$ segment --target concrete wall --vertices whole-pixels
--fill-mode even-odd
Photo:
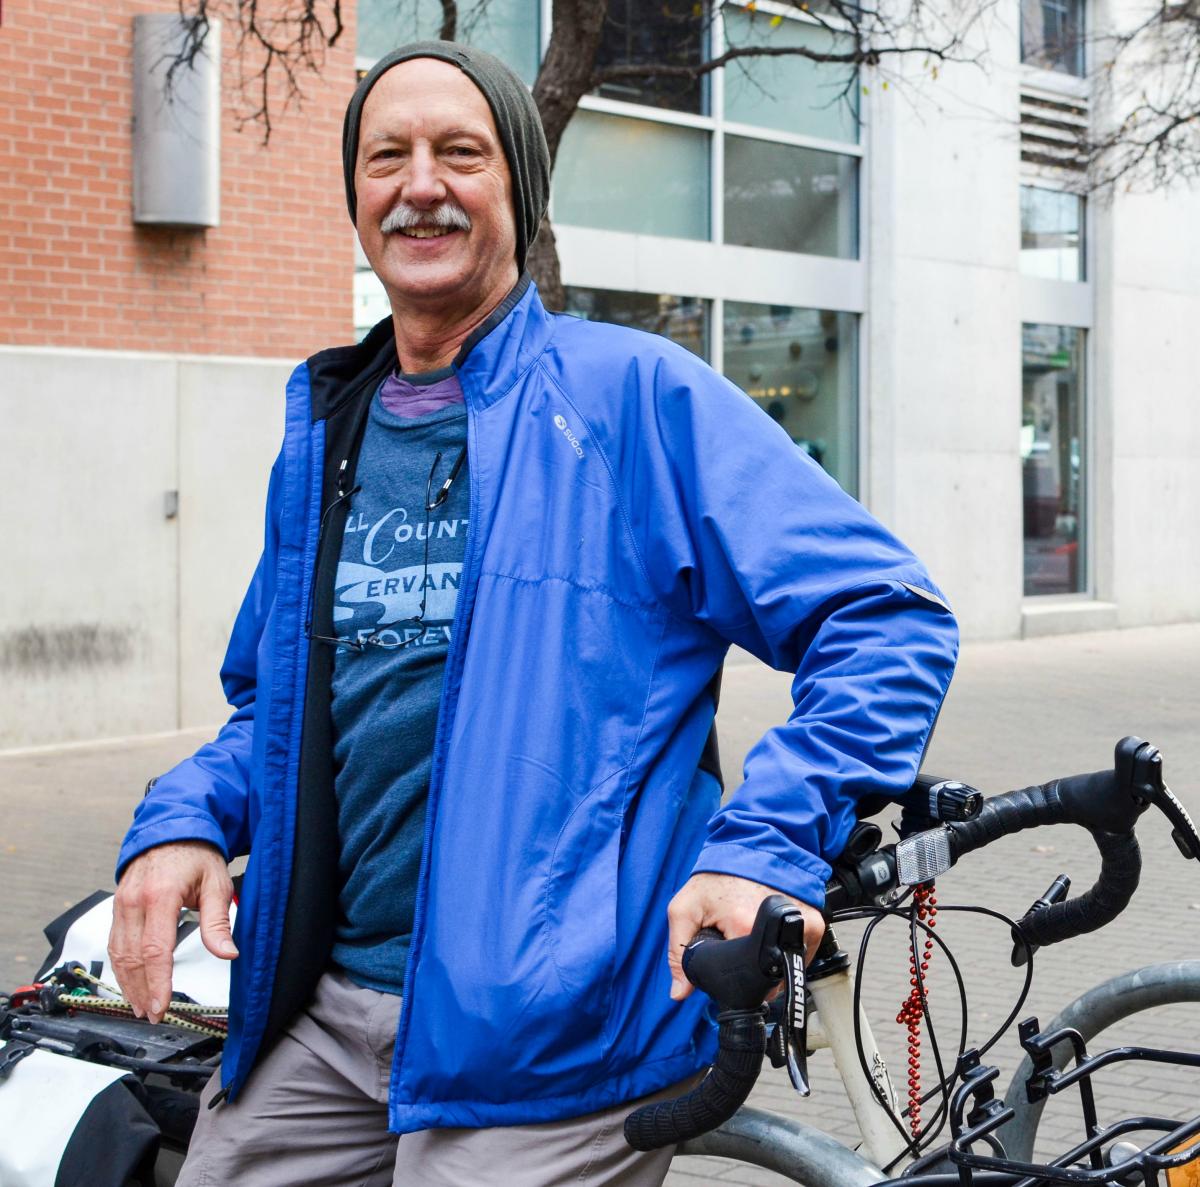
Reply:
[[[0,347],[0,470],[9,476],[8,495],[0,504],[0,532],[8,576],[0,604],[0,748],[160,731],[219,721],[226,713],[216,674],[230,626],[261,546],[266,480],[282,429],[282,387],[291,366],[280,361],[177,357]],[[179,494],[178,515],[166,517],[171,491]]]
[[[873,90],[868,109],[868,265],[866,410],[868,415],[866,501],[923,558],[957,611],[965,636],[1010,637],[1019,632],[1021,599],[1020,364],[1018,140],[1014,123],[1018,105],[1017,28],[991,17],[986,31],[989,71],[966,65],[944,67],[936,79],[918,63],[908,64],[907,92]]]
[[[1087,387],[1089,514],[1087,526],[1091,589],[1080,596],[1024,599],[1021,461],[1019,451],[1022,320],[1042,321],[1023,304],[1019,268],[1021,163],[1016,119],[1021,78],[1017,29],[1002,10],[985,27],[988,67],[944,67],[937,81],[911,67],[904,98],[875,89],[868,102],[867,183],[866,441],[865,500],[923,557],[951,600],[968,639],[1200,619],[1200,402],[1195,395],[1200,366],[1200,193],[1179,183],[1159,193],[1091,194],[1090,272],[1095,321],[1089,333]],[[1128,21],[1133,5],[1122,0],[1097,15],[1099,20]]]
[[[1182,192],[1169,194],[1123,195],[1114,203],[1111,320],[1107,328],[1112,408],[1111,434],[1113,597],[1123,626],[1200,619],[1200,400],[1196,399],[1200,372],[1200,294],[1200,194]]]

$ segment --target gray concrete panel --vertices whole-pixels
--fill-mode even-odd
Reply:
[[[291,367],[279,362],[182,360],[179,371],[180,569],[180,726],[185,728],[218,722],[229,712],[217,677],[234,619],[262,548],[265,499],[270,468],[282,440],[285,384]]]
[[[144,733],[176,727],[177,530],[164,515],[164,494],[177,488],[175,361],[109,353],[22,351],[4,353],[0,391],[0,468],[8,477],[6,498],[0,503],[0,529],[7,575],[0,613],[0,748],[119,734]]]

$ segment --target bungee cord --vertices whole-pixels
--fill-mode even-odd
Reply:
[[[59,968],[42,984],[43,988],[62,987],[62,992],[50,995],[52,1000],[65,1009],[132,1019],[136,1017],[132,1005],[116,987],[107,984],[77,963]],[[205,1005],[173,999],[163,1017],[163,1021],[177,1027],[210,1037],[224,1039],[228,1033],[228,1008]],[[72,981],[85,982],[101,992],[89,992],[78,986],[70,989],[58,975],[64,971]]]

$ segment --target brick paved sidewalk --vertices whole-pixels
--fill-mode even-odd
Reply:
[[[1200,624],[967,646],[925,767],[995,791],[1107,765],[1116,739],[1136,732],[1163,748],[1169,781],[1194,815],[1200,815]],[[0,754],[0,986],[11,986],[30,976],[45,952],[39,928],[59,911],[99,886],[110,885],[117,843],[146,780],[191,751],[206,734],[196,732],[53,750]],[[1025,1011],[1048,1020],[1057,1007],[1088,985],[1116,971],[1153,961],[1200,956],[1200,867],[1181,861],[1160,821],[1148,819],[1142,831],[1145,865],[1142,887],[1128,914],[1102,933],[1040,954],[1035,994]],[[1059,871],[1068,871],[1080,887],[1092,879],[1097,864],[1087,841],[1066,828],[1006,839],[942,879],[941,901],[981,902],[1012,914],[1021,914]],[[967,976],[974,1041],[1006,1015],[1017,986],[1003,929],[945,915],[943,928]],[[743,657],[728,667],[721,709],[722,752],[733,785],[745,750],[789,710],[788,680]],[[899,1028],[892,1023],[908,977],[902,936],[892,935],[873,945],[865,1003],[895,1069],[902,1066]],[[815,1094],[801,1103],[775,1074],[764,1078],[755,1102],[800,1118],[844,1140],[853,1141],[851,1121],[826,1068],[814,1061]],[[1186,1091],[1197,1102],[1196,1080],[1138,1075],[1116,1080],[1100,1094],[1101,1104],[1122,1107],[1133,1094],[1142,1112]],[[783,1179],[744,1166],[710,1160],[680,1159],[667,1182],[674,1187],[706,1182],[774,1185]],[[1196,1045],[1200,1011],[1178,1008],[1139,1025],[1136,1037],[1151,1043]],[[931,972],[931,1003],[947,1011],[944,1030],[954,1030],[952,984],[945,969]],[[1072,1117],[1062,1110],[1047,1114],[1042,1132],[1059,1142],[1074,1136]],[[852,929],[838,929],[844,947],[852,947]],[[1013,1043],[997,1061],[1011,1069]]]

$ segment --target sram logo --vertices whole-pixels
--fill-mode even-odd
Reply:
[[[571,446],[578,457],[583,459],[584,455],[584,451],[578,439],[567,423],[564,417],[560,414],[556,414],[553,419],[555,425],[563,435]]]

